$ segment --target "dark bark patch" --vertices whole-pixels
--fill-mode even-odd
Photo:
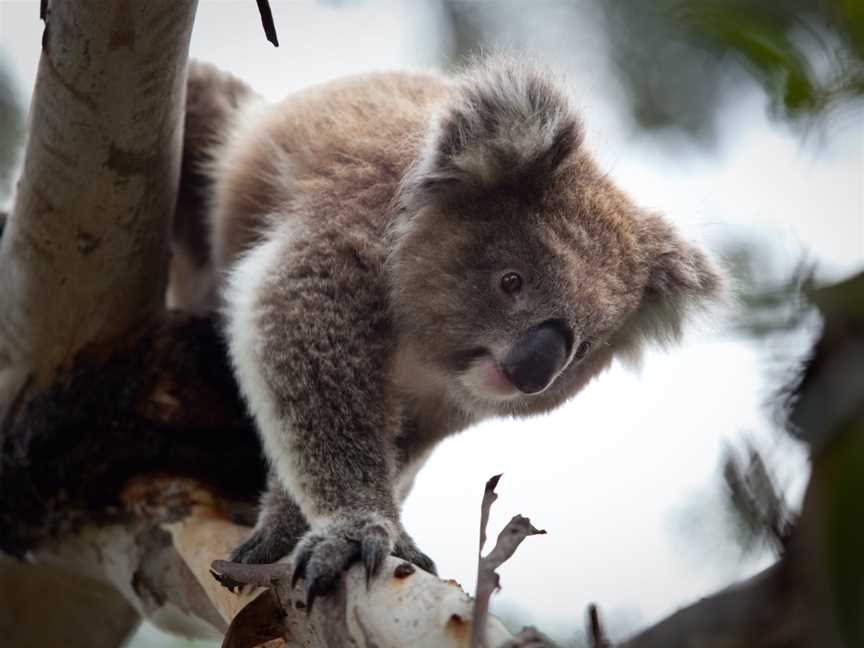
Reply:
[[[133,175],[152,175],[152,168],[158,168],[158,162],[152,155],[148,155],[139,151],[129,150],[118,147],[112,143],[109,152],[107,163],[108,168],[121,176],[126,177]]]
[[[109,44],[109,51],[114,51],[125,47],[131,51],[135,51],[135,31],[131,14],[129,0],[124,1],[116,3],[115,8],[115,13],[112,23]]]
[[[101,240],[86,231],[80,230],[77,235],[77,246],[80,253],[84,256],[88,256],[101,245]]]
[[[116,519],[131,515],[119,497],[129,479],[143,475],[170,474],[196,479],[231,500],[253,505],[265,484],[266,468],[255,429],[239,396],[223,345],[212,320],[180,317],[159,324],[127,346],[107,356],[102,349],[89,348],[80,353],[73,366],[46,391],[31,397],[27,387],[5,412],[0,429],[0,550],[18,557],[77,522]]]

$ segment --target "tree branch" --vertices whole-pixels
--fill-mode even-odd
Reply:
[[[251,648],[265,641],[282,638],[290,645],[365,645],[383,648],[422,645],[432,648],[464,645],[470,640],[470,646],[539,646],[537,632],[513,638],[500,622],[489,614],[489,600],[499,581],[496,569],[510,557],[526,537],[546,532],[535,529],[527,518],[517,515],[503,528],[492,551],[485,557],[478,553],[478,591],[474,603],[453,581],[444,581],[394,557],[388,558],[380,575],[367,584],[363,565],[355,565],[340,584],[338,592],[324,597],[307,615],[303,585],[291,586],[291,564],[249,565],[217,561],[212,566],[213,577],[224,584],[268,588],[233,619],[222,648]],[[485,543],[486,529],[491,505],[497,497],[494,491],[500,474],[487,482],[481,507],[480,551]]]
[[[74,354],[87,344],[120,340],[161,311],[169,256],[168,234],[175,201],[180,158],[187,53],[196,4],[195,0],[150,0],[146,2],[80,0],[52,3],[47,13],[43,47],[30,114],[29,135],[19,190],[0,245],[0,404],[5,403],[27,373],[35,375],[37,388],[46,386],[58,366],[69,364]]]

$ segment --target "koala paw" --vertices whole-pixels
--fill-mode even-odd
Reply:
[[[329,592],[337,583],[342,573],[356,561],[361,560],[365,567],[367,583],[379,572],[386,557],[392,553],[416,563],[423,569],[434,568],[432,561],[415,547],[413,542],[397,523],[379,514],[367,513],[338,518],[321,528],[306,534],[298,544],[294,557],[294,572],[292,576],[292,587],[300,578],[304,579],[307,598],[307,610],[311,610],[317,596]]]
[[[229,560],[233,562],[251,564],[267,564],[275,562],[291,553],[299,539],[299,535],[283,528],[277,524],[270,523],[256,527],[248,539],[234,549],[230,555]]]

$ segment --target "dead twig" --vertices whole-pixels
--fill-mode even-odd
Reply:
[[[478,554],[478,573],[475,597],[471,644],[472,648],[485,648],[489,645],[485,634],[489,612],[490,599],[493,592],[500,588],[500,577],[495,570],[511,557],[525,537],[547,533],[535,528],[528,518],[518,515],[514,516],[499,535],[494,548],[484,557],[482,553],[486,538],[486,528],[491,507],[498,496],[494,491],[501,476],[497,474],[487,481],[481,508],[481,517],[480,540]]]
[[[589,634],[589,639],[591,643],[591,648],[611,648],[612,644],[606,637],[602,627],[597,606],[593,603],[589,605],[588,612]]]

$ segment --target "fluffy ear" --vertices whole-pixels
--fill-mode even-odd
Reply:
[[[705,310],[709,305],[723,300],[727,295],[727,280],[722,271],[706,254],[680,237],[672,226],[656,215],[642,217],[638,225],[642,257],[647,268],[647,280],[640,305],[626,327],[625,335],[631,340],[632,352],[636,352],[644,340],[666,344],[676,341],[680,337],[683,325],[687,319]]]
[[[453,95],[433,126],[414,179],[414,187],[428,196],[449,197],[468,191],[513,190],[522,193],[539,190],[567,157],[577,148],[581,139],[580,125],[567,100],[546,74],[531,67],[505,60],[494,59],[463,74]]]

